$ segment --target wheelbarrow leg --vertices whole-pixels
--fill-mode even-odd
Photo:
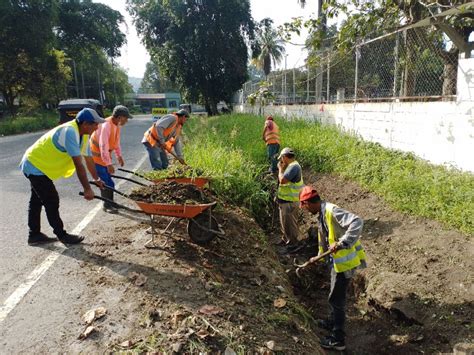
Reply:
[[[166,238],[164,243],[161,245],[156,245],[155,242],[155,236],[156,232],[154,225],[154,215],[150,215],[151,223],[151,239],[145,243],[145,247],[150,249],[155,248],[162,248],[168,245],[168,239]],[[164,230],[159,232],[160,235],[165,235],[168,230],[172,224],[177,218],[173,217]]]

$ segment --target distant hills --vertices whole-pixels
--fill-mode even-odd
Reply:
[[[143,78],[129,77],[128,76],[128,81],[132,86],[135,93],[137,93],[139,88],[140,88],[141,84]]]

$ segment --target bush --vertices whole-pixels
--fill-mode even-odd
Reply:
[[[45,111],[36,115],[26,116],[18,116],[14,118],[9,118],[5,120],[0,121],[0,135],[10,135],[38,131],[54,127],[58,124],[59,120],[58,114],[55,112],[49,111]]]

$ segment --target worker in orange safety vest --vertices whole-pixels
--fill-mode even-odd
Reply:
[[[115,188],[115,184],[111,176],[115,171],[112,159],[112,152],[115,152],[116,158],[119,165],[123,167],[124,163],[121,151],[120,137],[121,133],[121,127],[127,123],[129,118],[133,117],[126,106],[118,105],[113,110],[112,116],[106,118],[106,122],[100,125],[98,129],[93,133],[90,139],[90,144],[92,156],[96,166],[97,173],[106,186]],[[117,213],[117,210],[110,201],[104,201],[103,210],[109,213]],[[113,202],[113,191],[106,188],[101,190],[101,196]]]
[[[189,114],[186,110],[182,109],[175,113],[166,115],[157,120],[145,133],[142,142],[147,150],[152,168],[155,170],[163,170],[167,168],[169,164],[167,152],[172,152],[173,149],[176,156],[180,163],[185,164],[182,151],[181,137],[181,131],[184,124],[189,116]]]
[[[277,156],[280,149],[280,142],[279,127],[274,121],[272,116],[268,116],[266,119],[262,135],[262,138],[265,142],[267,149],[267,155],[271,165],[270,164],[269,172],[274,173],[278,172],[277,162],[278,162]]]

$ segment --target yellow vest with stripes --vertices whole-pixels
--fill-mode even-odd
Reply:
[[[62,177],[67,178],[73,175],[75,171],[75,166],[71,157],[68,153],[58,150],[54,144],[52,139],[55,133],[61,128],[70,126],[76,131],[78,142],[80,137],[79,129],[76,120],[72,120],[56,127],[45,134],[32,145],[28,149],[25,154],[28,161],[52,180],[58,179]],[[84,135],[82,140],[81,149],[81,153],[85,155],[85,153],[87,146],[88,136]],[[66,131],[65,129],[60,132],[59,142],[65,142]]]
[[[332,255],[334,270],[338,273],[353,269],[359,266],[361,262],[366,260],[365,252],[359,240],[350,248],[346,249],[341,249]],[[326,202],[326,206],[324,218],[328,229],[328,239],[329,245],[337,243],[341,235],[336,235],[334,224],[333,210],[336,206],[333,204]],[[319,235],[319,254],[323,253],[322,243],[324,242],[320,233]]]
[[[279,184],[277,196],[281,200],[293,202],[299,202],[299,194],[304,185],[301,167],[297,161],[294,161],[288,165],[287,169],[293,165],[299,165],[301,173],[301,177],[299,181],[294,183],[293,182],[289,182],[285,184]]]

